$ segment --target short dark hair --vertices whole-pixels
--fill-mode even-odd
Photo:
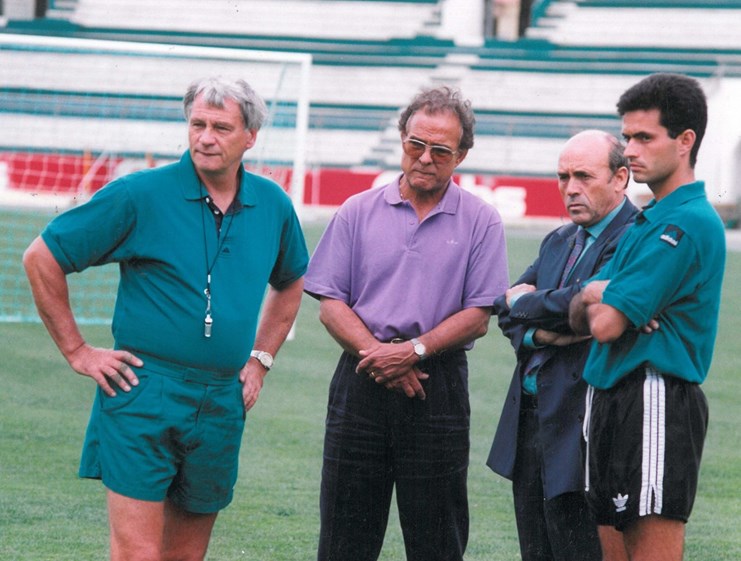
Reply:
[[[474,133],[475,119],[470,101],[463,99],[460,90],[447,86],[441,86],[436,88],[424,89],[414,97],[412,101],[401,114],[398,124],[398,129],[402,134],[406,134],[408,121],[416,112],[422,109],[429,114],[435,114],[443,112],[449,112],[455,114],[459,119],[462,129],[462,134],[458,149],[468,150],[474,145]]]
[[[238,104],[243,118],[245,129],[258,131],[267,119],[268,111],[264,101],[244,79],[232,79],[216,76],[196,80],[190,84],[183,98],[183,106],[185,117],[189,119],[194,101],[198,95],[203,94],[206,102],[213,107],[223,108],[226,99],[232,99]]]
[[[646,77],[623,93],[617,104],[617,109],[620,116],[632,111],[658,109],[660,113],[660,124],[666,128],[670,137],[675,138],[688,129],[694,131],[696,139],[690,154],[690,166],[694,168],[707,123],[707,102],[706,97],[698,81],[685,75],[666,73],[657,73]]]

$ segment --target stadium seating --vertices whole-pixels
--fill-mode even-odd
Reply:
[[[683,2],[679,0],[672,2],[595,2],[589,0],[580,2],[552,1],[546,17],[539,20],[539,25],[528,30],[528,37],[546,39],[556,44],[595,46],[670,47],[686,49],[725,49],[738,50],[741,46],[739,32],[741,28],[741,2]]]
[[[420,0],[416,2],[331,0],[246,0],[239,3],[190,0],[75,0],[64,16],[70,23],[55,21],[9,24],[8,31],[109,39],[310,52],[314,58],[307,163],[312,166],[376,166],[395,169],[398,165],[397,112],[420,87],[444,83],[459,86],[477,110],[477,143],[461,170],[479,173],[551,174],[557,146],[577,130],[595,127],[619,131],[613,107],[619,93],[641,76],[654,71],[685,72],[713,84],[720,77],[737,80],[741,77],[741,0],[698,1],[656,0],[651,8],[635,0],[605,1],[595,0],[538,2],[527,38],[513,44],[491,39],[480,47],[462,47],[434,36],[440,3]],[[208,74],[208,67],[169,70],[156,60],[142,59],[136,68],[111,70],[104,57],[69,55],[41,60],[32,53],[7,58],[0,50],[0,77],[6,88],[23,87],[65,92],[95,92],[103,83],[108,91],[117,91],[136,109],[136,73],[158,73],[166,101],[163,120],[180,119],[177,98],[193,75]],[[86,72],[72,72],[70,85],[46,84],[44,64],[84,65]],[[63,95],[61,113],[71,117],[79,110],[71,95]],[[258,91],[270,88],[271,76],[249,76]],[[150,136],[154,145],[169,135]],[[666,43],[646,43],[651,36]],[[632,37],[634,30],[644,38]]]
[[[238,2],[206,2],[198,0],[79,0],[71,22],[88,27],[109,27],[125,29],[153,29],[178,32],[229,33],[248,35],[282,35],[296,37],[367,39],[381,40],[397,37],[414,37],[427,25],[436,23],[437,2],[364,2],[362,6],[353,1],[257,0],[242,0]],[[374,17],[364,17],[367,9]]]

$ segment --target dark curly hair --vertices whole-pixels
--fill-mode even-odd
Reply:
[[[670,137],[675,138],[688,129],[695,132],[696,139],[690,154],[690,165],[694,168],[707,123],[707,103],[705,95],[698,81],[685,75],[666,73],[659,73],[648,76],[624,92],[617,103],[617,109],[620,116],[632,111],[658,109],[660,113],[660,124],[666,128]]]

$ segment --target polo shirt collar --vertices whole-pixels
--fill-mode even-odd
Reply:
[[[706,197],[705,190],[705,186],[703,181],[696,181],[681,186],[658,202],[654,198],[649,202],[638,215],[637,220],[645,220],[651,222],[657,222],[680,206],[692,200]]]
[[[461,195],[460,188],[451,178],[442,199],[438,204],[435,210],[431,214],[439,212],[450,214],[456,214],[458,208],[460,203]],[[395,180],[388,184],[385,190],[384,197],[387,203],[391,205],[397,205],[405,201],[401,198],[400,191],[400,181],[403,175],[401,173]]]
[[[195,170],[189,151],[187,149],[182,156],[178,164],[180,181],[183,196],[186,200],[197,201],[205,198],[205,190],[201,188],[201,183]],[[256,206],[257,200],[254,186],[249,180],[250,174],[244,170],[244,167],[240,167],[239,173],[240,177],[240,185],[236,200],[231,207],[235,210],[244,206]]]

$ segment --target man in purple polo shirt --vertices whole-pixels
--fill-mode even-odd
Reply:
[[[496,210],[456,185],[450,178],[473,144],[474,117],[469,103],[455,90],[443,87],[420,92],[400,116],[403,173],[392,183],[351,197],[338,211],[320,241],[305,277],[305,291],[320,300],[320,320],[344,350],[330,384],[321,490],[321,526],[318,560],[376,561],[381,551],[394,487],[408,561],[462,560],[468,536],[467,472],[469,452],[469,413],[466,352],[487,330],[493,301],[509,287],[503,226]]]

